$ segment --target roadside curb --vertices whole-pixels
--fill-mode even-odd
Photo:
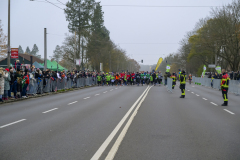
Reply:
[[[0,105],[10,103],[16,102],[20,101],[27,100],[35,98],[38,98],[50,95],[54,95],[63,93],[75,91],[88,88],[94,87],[97,85],[91,85],[93,86],[88,86],[77,88],[73,88],[64,90],[57,92],[52,92],[40,94],[38,96],[38,94],[34,96],[30,96],[26,98],[10,99],[6,101],[2,102],[0,102]]]

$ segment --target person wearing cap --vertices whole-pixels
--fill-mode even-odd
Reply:
[[[182,71],[179,77],[180,77],[180,87],[182,94],[180,97],[181,98],[185,98],[185,91],[186,79],[186,75],[184,70],[182,70]]]
[[[229,83],[230,79],[228,75],[225,71],[225,69],[222,69],[222,75],[221,84],[222,96],[224,100],[224,103],[220,106],[228,106],[228,93]]]
[[[172,80],[172,88],[173,90],[176,84],[176,78],[175,73],[172,73],[171,77],[170,77]]]
[[[107,73],[106,74],[106,82],[107,86],[109,86],[111,77],[112,76]]]

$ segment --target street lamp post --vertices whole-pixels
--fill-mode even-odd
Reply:
[[[8,0],[8,51],[7,64],[8,69],[10,66],[10,0]]]

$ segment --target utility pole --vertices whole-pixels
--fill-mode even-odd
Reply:
[[[10,0],[8,0],[8,51],[7,64],[8,69],[10,66]]]
[[[47,67],[47,30],[48,29],[44,28],[44,71],[46,71]]]

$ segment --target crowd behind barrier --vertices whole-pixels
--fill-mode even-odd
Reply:
[[[217,79],[205,78],[197,77],[193,76],[193,80],[192,78],[194,84],[199,85],[200,85],[213,88],[214,89],[221,90],[221,85],[220,87],[221,81],[221,79]],[[237,95],[240,95],[240,81],[238,80],[230,80],[229,83],[229,87],[228,91],[231,93],[233,93]]]
[[[44,78],[36,80],[37,79],[30,79],[29,85],[27,89],[27,94],[30,95],[40,94],[52,92],[56,92],[56,91],[65,89],[78,88],[88,86],[96,85],[96,78],[94,77],[88,77],[86,78],[65,79],[59,79],[53,80],[50,78]]]

